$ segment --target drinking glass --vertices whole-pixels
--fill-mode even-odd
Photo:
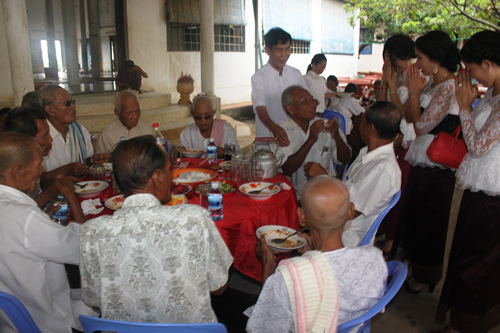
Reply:
[[[89,169],[91,176],[93,180],[106,181],[106,169],[104,165],[102,164],[93,164]]]

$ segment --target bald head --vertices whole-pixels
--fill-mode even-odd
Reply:
[[[33,149],[41,149],[31,136],[15,132],[7,132],[3,133],[0,133],[0,176],[5,176],[5,173],[11,168],[16,165],[20,165],[26,168],[34,157]]]
[[[350,202],[348,189],[339,179],[326,175],[320,175],[308,181],[304,188],[301,196],[301,200],[306,219],[310,227],[320,230],[325,231],[342,228],[349,218],[349,212]]]

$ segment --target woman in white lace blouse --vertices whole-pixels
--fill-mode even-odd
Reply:
[[[444,332],[463,332],[467,331],[486,332],[500,323],[500,181],[500,33],[489,31],[483,31],[472,36],[459,53],[468,71],[459,74],[457,82],[456,95],[460,110],[459,114],[465,141],[469,150],[457,172],[458,183],[464,189],[445,282],[436,319],[443,323],[448,310],[451,309],[450,326]],[[484,97],[473,111],[472,104],[477,96],[477,88],[471,85],[471,76],[488,89]]]
[[[448,35],[441,31],[431,31],[415,41],[417,61],[407,72],[409,96],[404,112],[407,122],[413,124],[416,136],[407,153],[406,159],[412,165],[402,204],[403,208],[400,214],[406,225],[405,233],[407,253],[412,267],[413,279],[405,285],[405,292],[417,293],[429,286],[430,292],[441,279],[449,216],[455,181],[454,172],[448,167],[434,163],[428,157],[426,151],[434,137],[433,132],[442,121],[449,122],[456,121],[458,127],[458,106],[456,101],[454,73],[461,66],[458,51]],[[420,74],[420,69],[425,76],[430,76],[428,83]]]

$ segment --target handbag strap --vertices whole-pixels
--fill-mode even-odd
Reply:
[[[458,139],[458,137],[460,133],[461,129],[461,125],[460,124],[452,134],[452,137],[453,135],[455,139]]]

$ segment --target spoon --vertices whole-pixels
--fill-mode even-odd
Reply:
[[[80,189],[84,189],[85,187],[89,185],[89,183],[86,183],[82,185],[77,183],[74,184],[80,187]]]
[[[277,185],[279,185],[283,182],[277,182],[279,183],[272,184],[259,190],[254,190],[247,193],[250,194],[258,194],[264,190],[265,190],[271,187]]]
[[[299,232],[303,232],[308,229],[305,227],[303,227],[298,230],[284,238],[278,239],[272,239],[271,242],[276,245],[280,245],[285,243],[286,240],[290,237],[295,235]]]

